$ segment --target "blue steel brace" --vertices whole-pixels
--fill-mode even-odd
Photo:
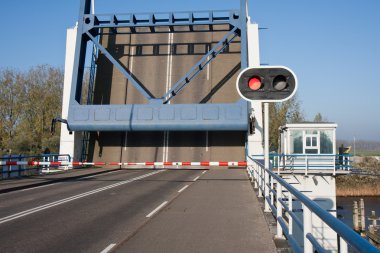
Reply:
[[[68,118],[68,124],[71,130],[76,131],[197,131],[246,131],[248,127],[248,104],[243,100],[239,100],[234,103],[210,104],[166,104],[169,100],[179,92],[219,54],[238,35],[240,36],[241,58],[241,68],[245,68],[247,64],[247,0],[241,0],[240,10],[215,11],[177,12],[126,14],[90,14],[91,0],[81,0],[76,43]],[[182,78],[175,84],[171,90],[159,99],[155,99],[134,77],[132,73],[121,65],[96,39],[101,28],[110,28],[113,33],[117,33],[119,28],[129,28],[131,33],[138,33],[138,27],[150,27],[150,33],[160,33],[157,27],[167,26],[173,33],[176,26],[188,26],[192,32],[207,31],[212,31],[212,25],[229,25],[228,34],[214,47]],[[90,39],[99,50],[100,50],[149,102],[148,104],[102,105],[81,105],[80,102],[87,43]],[[210,30],[193,30],[195,25],[206,25]]]

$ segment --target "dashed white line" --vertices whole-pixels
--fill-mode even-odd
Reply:
[[[178,193],[180,193],[186,189],[189,185],[185,185],[184,187],[179,190],[178,189]]]
[[[208,171],[203,171],[202,174],[204,174]]]
[[[167,201],[165,201],[161,204],[146,216],[146,218],[150,218],[152,216],[157,212],[169,202]]]
[[[126,184],[130,183],[134,181],[142,179],[158,173],[162,172],[162,170],[160,171],[156,171],[140,176],[127,180],[103,187],[90,191],[63,199],[53,202],[40,206],[20,212],[15,214],[0,218],[0,224],[8,222],[37,212],[56,206],[78,199],[104,191],[110,189]]]
[[[107,253],[117,244],[113,243],[109,245],[102,251],[99,253]]]
[[[197,176],[197,177],[193,179],[193,181],[197,181],[200,177],[201,176]]]
[[[80,178],[78,179],[87,179],[94,178],[97,176],[95,175],[91,175],[93,176],[88,176]]]

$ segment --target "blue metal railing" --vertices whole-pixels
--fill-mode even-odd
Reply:
[[[279,173],[284,171],[301,172],[307,174],[311,172],[331,172],[335,175],[336,171],[350,171],[352,168],[352,155],[348,154],[339,155],[329,154],[282,154],[272,153],[268,156],[272,163],[272,168]],[[264,159],[264,155],[254,155],[250,157],[257,159]]]
[[[71,156],[68,154],[43,154],[39,155],[7,155],[0,157],[0,161],[27,161],[31,160],[38,161],[48,161],[52,162],[61,161],[66,161],[71,162]],[[28,165],[10,165],[6,166],[0,166],[1,174],[0,179],[6,179],[23,176],[37,174],[41,173],[43,169],[47,168],[46,166],[38,167],[28,167]]]
[[[320,252],[330,252],[321,245],[320,241],[316,239],[317,233],[312,227],[312,214],[318,216],[322,222],[332,229],[336,233],[339,238],[340,252],[347,252],[347,243],[360,252],[378,252],[380,251],[346,225],[327,211],[322,208],[314,201],[309,198],[271,170],[264,168],[264,160],[249,157],[253,164],[247,167],[248,173],[254,183],[254,187],[259,189],[259,196],[262,196],[271,208],[271,211],[277,221],[277,236],[281,237],[284,234],[287,238],[294,252],[314,252],[313,250]],[[293,234],[293,223],[299,227],[303,232],[303,246],[298,242]],[[295,199],[302,203],[303,220],[294,214],[293,203]],[[287,213],[288,222],[285,221],[284,216]],[[274,191],[274,184],[276,187]]]

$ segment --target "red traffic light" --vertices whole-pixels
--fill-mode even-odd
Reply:
[[[253,77],[249,79],[248,85],[251,90],[256,91],[260,89],[262,85],[261,78],[256,76],[253,76]]]
[[[238,76],[236,82],[236,87],[239,94],[242,98],[248,101],[275,102],[279,102],[286,101],[294,95],[297,89],[297,79],[295,74],[289,68],[282,66],[257,66],[243,69]]]

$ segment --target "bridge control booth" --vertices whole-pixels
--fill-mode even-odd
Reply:
[[[336,132],[337,124],[331,123],[311,123],[287,124],[279,128],[280,134],[280,148],[277,162],[278,168],[284,171],[290,170],[293,173],[306,173],[306,174],[315,172],[319,174],[321,173],[334,174],[338,172],[335,169],[336,141]]]
[[[333,123],[320,123],[308,122],[310,123],[287,124],[279,128],[280,134],[280,141],[279,154],[274,157],[273,164],[273,171],[276,171],[287,182],[313,200],[321,207],[336,217],[336,186],[335,182],[336,176],[346,174],[349,172],[343,169],[349,166],[339,164],[339,158],[336,154],[336,132],[337,124]],[[312,220],[313,228],[319,232],[326,247],[332,249],[336,247],[336,233],[329,227],[320,220],[317,216],[313,215]],[[303,231],[297,226],[293,224],[293,231],[296,239],[302,244]],[[297,216],[302,219],[304,214],[296,211],[303,208],[300,202],[294,201],[293,207]]]

